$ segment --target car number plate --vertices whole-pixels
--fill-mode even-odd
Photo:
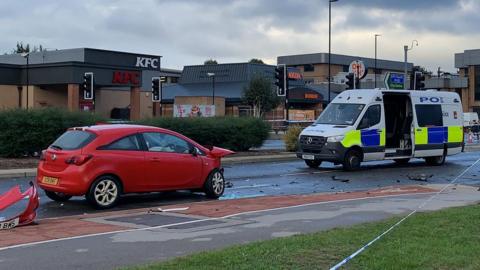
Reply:
[[[57,185],[58,183],[58,178],[44,176],[42,180],[42,183],[47,184],[53,185]]]
[[[18,226],[19,222],[19,218],[15,218],[15,219],[8,221],[4,222],[0,222],[0,230],[4,230],[11,229],[17,226]]]
[[[304,155],[306,154],[302,155],[302,159],[307,160],[314,160],[315,158],[315,156],[313,155]]]

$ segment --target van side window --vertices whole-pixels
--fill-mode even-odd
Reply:
[[[443,116],[442,112],[441,105],[415,105],[416,112],[418,125],[422,127],[443,126]]]
[[[373,105],[368,108],[363,117],[358,127],[358,129],[363,129],[371,127],[376,125],[380,123],[381,117],[381,106],[379,105]]]

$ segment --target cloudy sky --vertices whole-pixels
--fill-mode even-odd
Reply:
[[[222,63],[247,61],[252,58],[260,58],[275,65],[277,56],[284,55],[323,52],[328,52],[328,0],[75,0],[1,0],[0,5],[0,52],[11,52],[17,41],[33,44],[40,44],[49,49],[88,47],[163,55],[162,66],[169,68],[180,68],[185,65],[200,64],[206,59],[213,58]],[[409,60],[435,71],[439,66],[448,71],[454,71],[454,53],[469,49],[480,48],[480,31],[479,0],[340,0],[332,5],[332,53],[374,57],[374,34],[381,34],[378,40],[378,58],[403,61],[403,46],[417,40],[420,45],[409,52]]]

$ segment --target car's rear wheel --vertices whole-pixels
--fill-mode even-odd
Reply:
[[[305,160],[306,165],[311,168],[317,168],[321,165],[322,161],[318,160]]]
[[[121,192],[121,187],[119,182],[117,178],[113,176],[107,175],[109,176],[101,176],[92,184],[86,197],[87,201],[91,204],[98,209],[107,209],[112,207],[116,205],[120,196]]]
[[[72,198],[72,196],[67,194],[58,192],[48,191],[45,190],[45,192],[46,196],[52,200],[59,202],[63,202],[67,201]]]
[[[216,199],[222,196],[224,192],[225,186],[225,182],[224,177],[221,171],[217,169],[214,169],[210,174],[205,182],[204,187],[204,193],[205,191],[207,197],[211,198]]]

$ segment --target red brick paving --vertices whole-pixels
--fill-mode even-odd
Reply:
[[[211,217],[220,217],[245,212],[262,210],[306,204],[312,203],[380,196],[435,192],[435,189],[419,186],[399,186],[365,191],[337,193],[278,196],[271,196],[239,199],[233,200],[219,200],[203,202],[181,204],[166,206],[162,206],[163,209],[185,207],[189,208],[185,211],[178,211],[178,213]],[[45,219],[41,219],[37,221],[38,225],[33,225],[15,228],[7,231],[0,231],[0,247],[64,238],[92,234],[117,231],[131,228],[105,224],[84,220],[88,218],[128,215],[144,213],[153,208],[134,209],[122,211],[106,212],[96,214],[72,216],[63,218]]]

